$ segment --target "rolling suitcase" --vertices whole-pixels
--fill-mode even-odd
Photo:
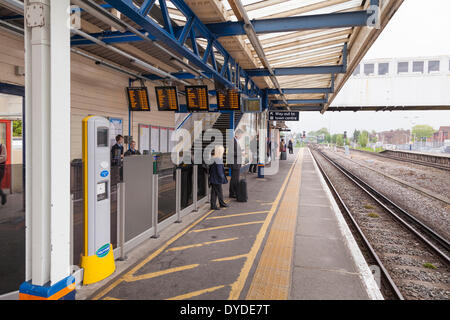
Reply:
[[[282,151],[281,154],[280,160],[286,160],[287,158],[286,151]]]
[[[240,202],[247,202],[248,198],[247,191],[247,184],[245,179],[243,179],[239,181],[239,182],[237,190],[237,201]]]

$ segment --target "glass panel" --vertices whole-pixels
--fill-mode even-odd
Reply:
[[[408,71],[409,63],[407,62],[399,62],[398,65],[398,73],[407,73]]]
[[[378,74],[380,75],[384,75],[389,73],[389,63],[379,63],[378,68]]]
[[[181,210],[189,206],[193,203],[193,165],[182,165],[181,170]]]
[[[0,295],[10,292],[18,290],[19,286],[25,279],[25,203],[23,189],[24,168],[22,164],[14,164],[10,165],[0,165],[0,194],[5,197],[6,203],[0,206],[0,239],[1,243],[0,250]]]
[[[206,180],[207,172],[207,167],[203,165],[197,165],[198,168],[197,173],[198,171],[197,183],[198,187],[197,192],[197,199],[199,200],[206,196],[207,192],[207,184]]]
[[[429,61],[428,64],[428,71],[431,72],[436,72],[440,71],[440,61]]]
[[[422,61],[414,61],[413,64],[413,72],[417,72],[422,73],[424,72],[424,62]]]
[[[22,112],[23,102],[23,97],[5,94],[0,94],[0,113],[2,116],[0,119],[0,152],[3,156],[0,159],[0,275],[0,295],[18,290],[19,286],[25,279],[25,205],[24,188],[25,168],[23,164]]]
[[[159,172],[158,192],[158,224],[176,213],[176,188],[175,173],[173,169],[172,170],[160,173]]]
[[[369,75],[374,74],[374,64],[365,64],[364,67],[364,73],[365,75]]]

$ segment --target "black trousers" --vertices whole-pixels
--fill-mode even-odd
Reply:
[[[5,172],[5,165],[0,165],[0,194],[1,196],[5,195],[2,189],[1,190],[1,185]]]
[[[224,205],[225,203],[223,197],[222,185],[220,184],[211,184],[211,207],[216,207],[217,205],[217,198],[219,201],[219,205]]]
[[[251,172],[256,173],[257,171],[257,164],[251,164],[249,168],[249,172]]]
[[[229,189],[229,196],[232,197],[236,197],[238,188],[238,186],[240,179],[240,171],[241,165],[233,165],[232,169],[231,170],[231,177]]]

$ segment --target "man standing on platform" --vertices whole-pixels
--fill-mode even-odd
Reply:
[[[237,196],[238,185],[240,180],[240,172],[242,160],[242,151],[240,146],[239,141],[243,133],[241,129],[237,129],[235,133],[233,151],[234,149],[233,157],[233,161],[231,165],[231,178],[229,190],[229,198],[236,198]]]

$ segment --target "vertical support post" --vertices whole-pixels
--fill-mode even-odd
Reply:
[[[193,171],[193,195],[194,211],[197,212],[198,210],[198,165],[196,164],[194,164]]]
[[[71,275],[70,256],[71,242],[70,233],[70,126],[70,30],[68,25],[70,0],[41,0],[37,2],[26,0],[24,4],[25,27],[26,101],[25,105],[26,129],[26,162],[28,166],[26,173],[26,269],[25,281],[19,288],[20,299],[33,299],[36,295],[46,299],[52,299],[51,293],[55,285],[63,281],[68,284],[62,289],[70,288],[61,298],[75,298],[74,279]]]
[[[158,202],[158,188],[159,176],[158,174],[154,174],[152,184],[153,182],[152,207],[152,212],[153,222],[154,234],[151,238],[159,238],[158,227],[158,207],[159,209]]]
[[[74,240],[73,223],[74,205],[74,196],[72,192],[70,195],[70,265],[72,268],[73,264],[73,248]]]
[[[117,235],[119,251],[119,255],[118,260],[121,261],[127,260],[126,259],[124,247],[125,241],[125,183],[120,181],[117,185],[117,231]]]
[[[230,134],[229,141],[233,142],[231,146],[227,146],[228,148],[228,150],[234,150],[234,144],[233,146],[234,140],[234,132],[235,127],[234,116],[234,111],[231,111],[229,112],[230,116],[229,122]],[[229,175],[231,178],[231,168],[229,171]]]
[[[179,223],[181,223],[182,222],[181,217],[181,168],[176,168],[176,210],[177,220],[174,222]]]

